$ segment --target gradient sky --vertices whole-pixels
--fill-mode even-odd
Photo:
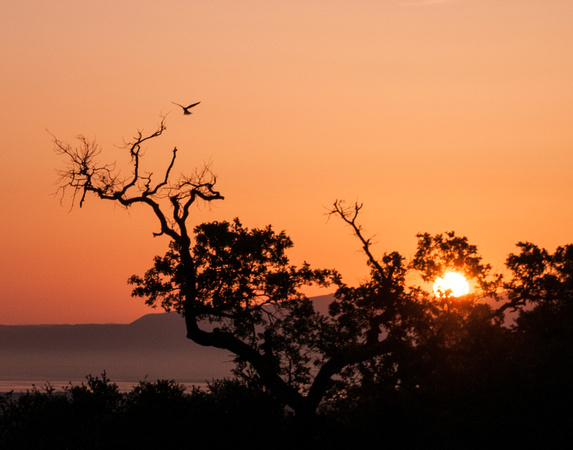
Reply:
[[[131,299],[127,277],[145,272],[155,255],[165,253],[168,239],[151,237],[158,224],[145,208],[122,209],[91,197],[81,210],[54,196],[60,159],[54,154],[50,133],[70,143],[78,133],[98,140],[106,160],[120,159],[117,146],[141,129],[152,132],[163,114],[167,114],[167,133],[147,153],[158,165],[176,144],[181,152],[175,172],[186,172],[210,160],[225,201],[195,210],[194,223],[239,217],[247,227],[271,225],[293,237],[292,262],[339,269],[351,285],[368,274],[358,242],[341,222],[324,214],[336,198],[365,203],[361,221],[368,236],[375,235],[376,253],[397,250],[407,257],[414,255],[417,232],[456,231],[478,246],[484,258],[499,270],[517,241],[530,241],[550,249],[572,242],[573,208],[573,2],[569,0],[479,0],[285,1],[188,0],[152,1],[5,0],[0,3],[1,106],[0,111],[0,324],[129,322],[150,311],[140,299]],[[202,102],[186,118],[171,102]]]

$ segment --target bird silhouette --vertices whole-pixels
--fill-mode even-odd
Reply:
[[[183,108],[183,113],[184,115],[188,115],[193,114],[188,110],[191,108],[199,104],[201,102],[197,102],[190,105],[186,107],[180,104],[173,102],[172,103]]]

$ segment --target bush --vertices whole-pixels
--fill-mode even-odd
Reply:
[[[239,381],[227,380],[214,381],[206,391],[194,388],[188,393],[184,386],[172,380],[142,381],[129,393],[121,394],[117,386],[109,380],[104,372],[101,378],[88,375],[86,383],[69,387],[58,393],[49,385],[42,389],[35,388],[18,396],[7,394],[0,398],[0,448],[4,450],[29,449],[119,449],[136,448],[141,449],[220,448],[231,445],[235,448],[281,448],[287,432],[283,429],[284,409],[264,391]]]

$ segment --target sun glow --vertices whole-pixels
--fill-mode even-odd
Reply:
[[[464,276],[454,272],[446,272],[443,277],[437,278],[433,285],[433,290],[436,296],[440,297],[449,296],[459,297],[469,293],[469,285]]]

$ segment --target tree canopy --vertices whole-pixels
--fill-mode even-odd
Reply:
[[[527,395],[530,384],[538,382],[551,371],[555,375],[536,399],[535,408],[551,409],[553,421],[558,416],[547,400],[571,392],[571,312],[573,285],[573,246],[559,247],[553,254],[530,243],[518,243],[519,253],[508,255],[509,280],[493,272],[491,266],[483,262],[476,246],[452,232],[434,235],[419,233],[416,253],[410,262],[396,251],[376,256],[358,220],[362,205],[335,201],[329,213],[348,225],[362,247],[371,274],[357,286],[349,286],[335,269],[315,269],[305,262],[300,267],[290,264],[287,253],[293,243],[284,231],[277,232],[270,226],[248,229],[237,219],[189,226],[190,208],[196,201],[210,202],[224,198],[215,188],[216,178],[208,167],[171,181],[178,149],[173,148],[166,171],[157,178],[141,170],[141,143],[160,137],[166,129],[163,119],[156,131],[148,135],[139,134],[125,147],[131,159],[131,175],[122,178],[113,164],[99,164],[97,145],[81,137],[77,148],[55,139],[56,149],[69,163],[61,173],[62,190],[72,189],[72,198],[82,206],[88,194],[129,207],[140,204],[149,208],[159,221],[160,230],[153,235],[167,235],[171,241],[166,254],[156,257],[147,273],[130,277],[134,296],[143,298],[148,305],[176,311],[184,316],[188,338],[201,345],[225,349],[235,355],[236,376],[270,393],[280,404],[290,407],[298,417],[311,417],[318,411],[335,411],[341,408],[374,407],[380,420],[395,420],[379,414],[386,406],[412,418],[424,414],[431,418],[434,404],[442,416],[440,424],[425,420],[424,427],[438,426],[455,436],[454,425],[462,416],[465,424],[484,423],[479,413],[506,420],[505,414],[515,414],[521,394]],[[451,269],[462,274],[472,283],[473,291],[461,297],[435,294],[427,285]],[[320,312],[304,293],[304,287],[313,284],[334,289],[334,298],[327,313]],[[408,273],[415,273],[421,281],[418,285],[406,282]],[[503,322],[510,311],[518,317],[512,326]],[[464,401],[478,405],[470,411],[463,410]],[[513,417],[508,423],[524,425]]]

